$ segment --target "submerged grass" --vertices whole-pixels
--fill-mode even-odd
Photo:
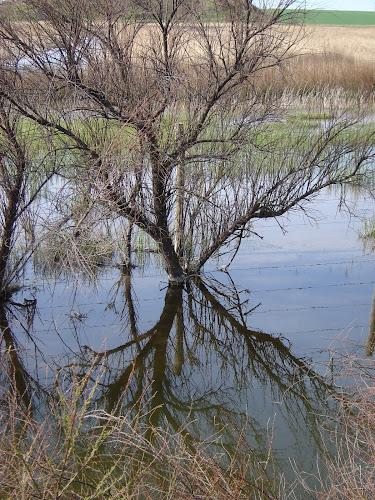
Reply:
[[[364,250],[368,252],[373,252],[375,249],[375,218],[371,218],[373,219],[366,219],[364,223],[363,227],[360,233],[359,234],[360,238],[363,240]]]

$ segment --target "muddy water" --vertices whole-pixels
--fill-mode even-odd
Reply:
[[[227,273],[221,270],[226,260],[212,261],[206,269],[205,279],[191,283],[182,290],[168,288],[162,271],[156,266],[134,269],[130,276],[123,276],[118,269],[104,269],[94,284],[62,275],[58,278],[36,275],[30,270],[28,277],[29,287],[15,297],[14,301],[36,300],[32,319],[14,305],[8,317],[19,358],[20,366],[44,387],[52,387],[56,369],[62,369],[67,381],[73,371],[85,373],[95,361],[99,363],[94,372],[100,379],[95,404],[110,411],[126,388],[125,404],[130,408],[144,391],[152,397],[147,404],[151,409],[154,425],[163,425],[167,421],[176,430],[188,421],[190,436],[208,438],[230,421],[240,427],[247,424],[246,440],[264,460],[272,440],[276,468],[290,480],[294,463],[300,471],[314,472],[321,448],[320,426],[331,405],[327,398],[326,361],[340,348],[363,352],[368,329],[374,285],[374,256],[365,252],[357,234],[363,224],[360,217],[373,215],[373,202],[364,199],[352,201],[357,217],[337,212],[337,198],[327,192],[314,202],[318,224],[297,213],[283,221],[285,235],[275,221],[258,223],[253,229],[264,238],[255,237],[245,241]],[[221,442],[228,448],[235,447],[238,438],[232,429],[222,433]]]

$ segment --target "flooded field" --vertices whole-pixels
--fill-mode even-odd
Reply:
[[[333,50],[298,56],[305,30],[295,19],[292,0],[281,0],[276,8],[259,8],[248,2],[238,9],[238,2],[93,2],[45,0],[28,4],[14,2],[0,12],[1,93],[0,106],[0,459],[0,498],[163,500],[167,498],[289,500],[319,495],[334,500],[374,495],[374,454],[373,341],[367,333],[375,318],[373,237],[375,224],[373,199],[375,148],[373,73],[370,63]],[[348,482],[345,496],[336,488]],[[363,373],[352,361],[355,357],[363,366]]]
[[[38,392],[52,391],[57,377],[68,383],[91,371],[91,379],[98,382],[90,408],[113,412],[121,398],[129,411],[134,411],[141,400],[152,424],[158,427],[169,426],[176,431],[183,427],[192,440],[206,440],[219,449],[235,449],[240,437],[232,429],[244,429],[246,442],[265,462],[272,442],[274,466],[277,472],[285,475],[287,482],[293,482],[294,470],[315,473],[321,448],[321,424],[330,420],[329,413],[333,403],[327,396],[331,380],[326,375],[339,361],[338,351],[346,350],[363,354],[368,330],[374,284],[374,257],[365,250],[357,232],[363,229],[363,216],[373,217],[373,201],[362,198],[347,202],[353,213],[338,212],[336,195],[325,192],[315,202],[318,223],[310,221],[300,214],[290,216],[285,226],[287,233],[283,234],[274,220],[253,227],[264,239],[252,238],[245,241],[229,269],[225,273],[225,260],[209,262],[202,280],[198,279],[182,288],[168,286],[162,270],[156,265],[134,268],[130,275],[122,275],[120,269],[104,268],[94,283],[61,274],[58,278],[35,274],[30,269],[27,279],[29,286],[14,296],[4,315],[8,318],[11,340],[3,338],[3,356],[5,347],[14,346],[19,365],[19,379],[30,399],[38,406]],[[27,302],[32,308],[21,308]],[[221,430],[220,439],[214,436]]]

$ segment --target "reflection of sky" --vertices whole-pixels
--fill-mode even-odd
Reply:
[[[241,250],[230,268],[232,278],[238,287],[251,290],[251,305],[261,304],[249,318],[249,327],[273,334],[283,334],[299,349],[324,349],[339,336],[362,345],[367,334],[374,282],[374,256],[365,255],[357,232],[364,225],[359,218],[349,217],[347,213],[337,213],[337,201],[318,199],[320,213],[318,225],[312,224],[300,214],[293,215],[285,222],[286,234],[282,233],[275,221],[259,221],[253,229],[265,239],[256,241],[251,238]],[[362,201],[357,207],[357,214],[373,214],[372,204]],[[215,277],[220,280],[220,274],[215,273]]]

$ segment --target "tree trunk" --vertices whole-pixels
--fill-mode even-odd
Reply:
[[[185,184],[184,175],[184,155],[182,154],[179,159],[177,167],[176,182],[176,190],[175,217],[174,240],[175,246],[175,250],[180,260],[182,259],[183,255],[183,246],[184,224],[184,182]],[[183,124],[179,123],[178,130],[177,140],[181,140],[183,137]]]
[[[152,182],[153,200],[155,219],[156,225],[158,229],[158,236],[156,240],[165,264],[165,268],[168,278],[170,284],[181,284],[184,280],[184,272],[179,261],[179,259],[174,247],[168,224],[168,212],[167,208],[168,200],[166,192],[166,181],[169,173],[168,168],[161,159],[157,141],[154,133],[150,130],[147,135],[150,149],[150,155],[152,174]]]
[[[374,290],[371,312],[370,317],[370,321],[367,338],[366,340],[365,351],[365,355],[370,358],[373,354],[375,345],[375,288]]]
[[[125,243],[126,241],[125,250],[125,254],[122,266],[124,272],[130,272],[131,268],[132,268],[131,255],[132,250],[131,245],[132,247],[132,241],[133,223],[129,221],[128,223],[128,227],[125,236]]]
[[[185,275],[180,263],[177,253],[176,253],[170,236],[166,234],[158,244],[160,252],[163,258],[165,270],[167,274],[169,283],[172,285],[178,285],[182,283],[185,279]]]
[[[0,296],[3,295],[7,284],[6,281],[6,274],[7,266],[11,250],[11,246],[15,223],[17,216],[17,210],[19,199],[20,186],[16,186],[16,189],[12,190],[8,197],[8,204],[6,209],[3,233],[1,238],[0,253]]]

